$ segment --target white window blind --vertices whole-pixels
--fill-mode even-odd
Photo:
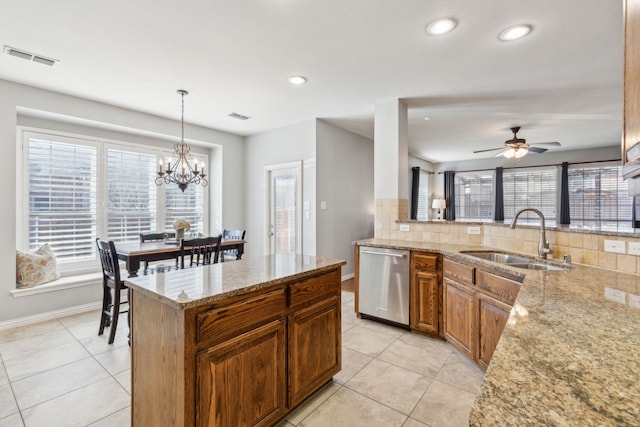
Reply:
[[[181,219],[187,220],[190,224],[190,231],[186,233],[186,236],[192,235],[195,236],[199,233],[204,233],[204,211],[205,189],[200,185],[190,184],[183,193],[176,184],[163,186],[165,202],[163,208],[165,219],[164,230],[173,230],[173,225],[176,220]],[[193,159],[197,159],[201,166],[204,162],[204,158],[200,157],[192,156]],[[165,158],[165,165],[171,159]]]
[[[621,166],[589,167],[591,166],[570,166],[568,173],[569,186],[570,220],[572,226],[589,229],[617,231],[632,231],[632,213],[633,197],[627,194],[627,184],[621,176]]]
[[[429,190],[429,173],[426,171],[420,170],[419,186],[418,191],[418,197],[417,220],[421,220],[425,221],[428,220],[429,202],[428,194]]]
[[[128,241],[139,241],[139,233],[147,233],[156,229],[156,199],[157,187],[154,181],[156,174],[156,155],[113,148],[108,148],[107,153],[107,233],[108,239],[121,242]]]
[[[60,261],[77,261],[95,257],[95,243],[97,218],[96,203],[97,173],[96,168],[97,148],[87,143],[69,138],[30,133],[26,135],[28,166],[28,246],[31,251],[48,242]]]
[[[455,173],[455,201],[456,219],[473,220],[493,220],[493,171],[482,171],[484,172],[464,173]]]
[[[556,221],[556,209],[558,189],[557,182],[557,170],[556,167],[532,170],[504,171],[503,178],[504,210],[505,221],[511,221],[518,210],[527,207],[532,207],[541,211],[545,218],[546,225],[554,225]],[[539,217],[533,213],[525,212],[518,218],[518,223],[529,224],[539,224]]]

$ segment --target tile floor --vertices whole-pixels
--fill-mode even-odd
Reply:
[[[401,426],[408,427],[431,426],[467,426],[468,413],[482,380],[482,372],[465,360],[446,342],[430,339],[375,322],[359,319],[353,314],[353,293],[343,291],[343,369],[333,380],[280,423],[279,427],[304,426]],[[107,345],[107,334],[97,337],[99,312],[95,311],[0,332],[0,427],[15,427],[128,426],[130,422],[130,350],[127,344],[126,321],[122,322],[113,345]]]

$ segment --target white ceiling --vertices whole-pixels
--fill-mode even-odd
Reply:
[[[410,153],[434,162],[489,157],[491,153],[473,154],[472,150],[499,147],[511,137],[510,126],[523,126],[518,136],[532,142],[561,141],[563,150],[619,144],[621,132],[623,51],[622,46],[622,0],[185,0],[65,0],[22,0],[4,2],[0,19],[0,43],[61,60],[54,69],[0,53],[0,78],[175,119],[180,118],[180,99],[175,90],[183,88],[191,92],[185,99],[185,118],[187,122],[243,135],[255,134],[317,117],[372,138],[374,104],[401,97],[408,104]],[[454,17],[459,23],[454,31],[439,38],[425,34],[426,24],[438,17]],[[497,37],[502,30],[517,23],[529,23],[535,30],[521,41],[501,42]],[[292,86],[286,78],[297,73],[310,79],[305,86]],[[252,118],[243,122],[226,116],[233,111]]]

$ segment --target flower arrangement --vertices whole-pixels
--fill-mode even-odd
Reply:
[[[190,223],[187,221],[183,219],[179,219],[174,222],[173,227],[174,230],[180,230],[189,231],[190,229]]]

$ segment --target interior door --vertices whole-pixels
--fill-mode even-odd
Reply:
[[[267,254],[292,253],[301,253],[301,212],[300,208],[301,192],[301,162],[296,162],[266,167],[268,182],[268,212],[267,229],[268,239]]]

